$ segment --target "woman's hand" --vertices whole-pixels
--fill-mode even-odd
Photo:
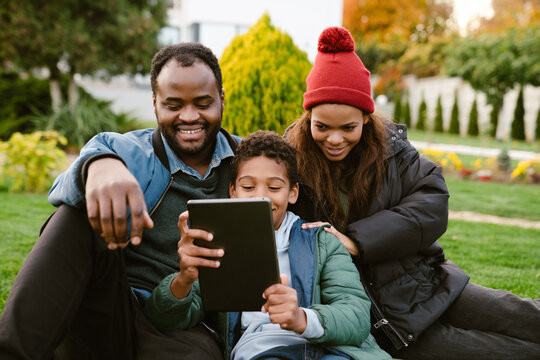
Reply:
[[[200,266],[215,268],[220,267],[220,261],[207,259],[210,258],[221,258],[224,254],[224,249],[210,249],[198,246],[194,244],[195,238],[207,241],[212,241],[213,235],[206,231],[198,229],[190,229],[187,224],[189,213],[186,211],[179,215],[178,227],[181,235],[181,239],[178,243],[178,253],[180,265],[180,270],[177,276],[173,280],[171,284],[171,291],[176,298],[181,299],[188,295],[191,289],[192,285],[198,278],[199,273],[198,268]]]
[[[307,320],[306,315],[302,309],[298,307],[297,293],[296,290],[287,285],[287,276],[282,273],[280,277],[281,283],[272,285],[265,290],[263,294],[263,298],[266,299],[266,303],[262,306],[261,311],[264,313],[268,313],[271,323],[280,324],[281,329],[294,331],[301,334],[305,331],[307,324]]]
[[[338,238],[338,239],[345,247],[351,256],[358,256],[359,252],[358,248],[355,242],[353,241],[347,236],[341,233],[329,223],[318,221],[320,222],[303,223],[301,228],[305,229],[316,228],[325,225],[330,225],[330,227],[324,227],[323,230],[334,235]]]

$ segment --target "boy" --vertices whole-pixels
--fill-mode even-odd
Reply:
[[[359,280],[359,275],[346,250],[336,237],[321,228],[305,230],[301,229],[302,219],[287,210],[288,203],[294,204],[298,196],[297,169],[295,150],[277,134],[269,131],[258,131],[242,141],[238,148],[232,167],[231,182],[229,186],[230,195],[237,198],[266,197],[271,199],[279,266],[281,274],[281,283],[268,287],[262,295],[266,302],[258,312],[230,313],[226,316],[221,316],[218,326],[225,345],[225,356],[235,359],[262,359],[271,358],[300,359],[306,356],[328,359],[379,359],[390,358],[378,346],[370,334],[369,301]],[[197,279],[199,266],[219,267],[219,261],[209,260],[202,257],[224,257],[223,249],[207,249],[193,245],[194,237],[211,241],[212,235],[204,231],[187,227],[188,213],[184,212],[179,218],[181,237],[178,247],[180,262],[180,272],[172,274],[165,278],[153,292],[144,310],[157,327],[163,330],[182,329],[190,328],[201,321],[204,316]]]

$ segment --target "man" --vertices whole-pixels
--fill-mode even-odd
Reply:
[[[45,225],[39,238],[16,279],[0,320],[0,358],[74,358],[125,359],[136,358],[220,358],[220,351],[209,330],[202,324],[192,330],[162,334],[143,315],[141,309],[153,288],[167,275],[178,270],[177,243],[180,237],[177,225],[178,215],[186,209],[186,201],[193,198],[227,197],[230,166],[239,137],[233,137],[220,128],[224,102],[221,73],[217,59],[208,48],[196,43],[184,43],[163,48],[152,58],[151,79],[154,109],[158,125],[157,129],[140,130],[125,134],[107,133],[97,134],[81,151],[80,155],[67,171],[59,176],[49,194],[49,201],[58,208]]]

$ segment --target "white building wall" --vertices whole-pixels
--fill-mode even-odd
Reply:
[[[331,26],[342,26],[343,1],[334,0],[176,0],[168,14],[170,26],[179,29],[178,41],[199,41],[213,50],[219,58],[234,36],[245,32],[262,17],[265,12],[269,14],[273,25],[291,36],[295,44],[308,55],[309,59],[312,63],[316,54],[318,37],[324,28]],[[199,24],[199,36],[196,40],[195,28],[194,24]]]

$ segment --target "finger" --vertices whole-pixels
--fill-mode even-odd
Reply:
[[[320,221],[318,222],[304,223],[301,225],[303,229],[317,228],[318,227],[322,226],[329,223],[325,222],[322,222]]]
[[[332,226],[330,227],[326,227],[322,228],[325,229],[323,230],[334,235],[337,237],[342,234],[336,229]]]
[[[102,232],[100,219],[99,206],[98,202],[94,200],[87,199],[86,203],[87,211],[87,215],[91,226],[97,234],[101,234]]]
[[[184,257],[180,263],[181,266],[180,266],[182,270],[187,269],[194,267],[204,267],[217,268],[221,265],[219,260],[214,260],[206,259],[201,257],[197,257],[187,256],[188,257]]]
[[[219,258],[223,257],[224,253],[224,249],[213,249],[201,247],[194,245],[182,251],[182,255],[185,256],[185,255],[194,257],[213,258]]]
[[[281,284],[286,286],[288,285],[288,281],[287,276],[286,274],[280,274],[280,278]]]
[[[179,215],[178,226],[181,236],[182,237],[184,237],[184,235],[188,230],[189,228],[187,222],[189,218],[189,214],[188,211],[184,211]]]
[[[115,242],[112,222],[111,203],[108,201],[99,201],[99,205],[100,221],[102,231],[101,236],[104,237],[107,243]]]
[[[121,243],[126,241],[127,237],[127,205],[125,197],[119,195],[119,197],[112,199],[112,209],[113,215],[112,219],[113,229],[113,233],[116,242]]]
[[[207,231],[199,229],[188,229],[185,233],[182,238],[200,239],[209,242],[213,240],[213,234]]]
[[[132,189],[128,189],[127,195],[127,202],[129,206],[131,221],[131,242],[135,245],[140,244],[142,237],[146,219],[147,214],[146,207],[142,193],[138,185]],[[116,216],[115,218],[115,224],[116,222]]]

